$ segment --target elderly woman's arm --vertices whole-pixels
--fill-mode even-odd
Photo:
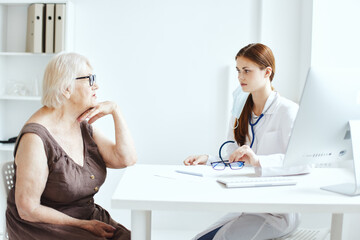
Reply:
[[[82,114],[78,121],[86,120],[84,119],[89,118],[88,123],[92,123],[98,119],[106,115],[111,114],[113,118],[114,122],[115,134],[115,144],[111,141],[102,134],[95,128],[93,128],[93,137],[105,162],[107,167],[112,168],[123,168],[135,164],[137,160],[137,157],[133,140],[130,133],[120,109],[116,103],[108,101],[109,102],[101,102],[95,107]]]
[[[113,235],[114,228],[107,224],[95,220],[89,221],[76,219],[69,216],[52,208],[41,205],[40,199],[46,185],[49,172],[47,163],[47,159],[42,140],[36,134],[28,133],[22,136],[15,158],[16,168],[15,202],[20,217],[26,221],[75,226],[89,231],[99,236],[110,237]]]

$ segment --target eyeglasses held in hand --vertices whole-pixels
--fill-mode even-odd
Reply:
[[[221,146],[219,150],[219,157],[221,161],[216,162],[212,162],[211,164],[214,170],[224,170],[227,166],[231,168],[233,170],[238,170],[244,167],[244,163],[243,161],[233,162],[230,163],[229,160],[223,160],[222,156],[221,155],[221,151],[224,145],[228,144],[229,143],[236,143],[233,141],[225,141]]]
[[[93,84],[96,83],[96,75],[92,74],[92,75],[80,77],[77,77],[76,80],[89,78],[89,85],[91,86],[95,85]]]

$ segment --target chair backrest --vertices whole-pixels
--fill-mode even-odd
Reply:
[[[10,190],[13,188],[14,184],[13,178],[15,173],[14,165],[14,161],[10,161],[3,164],[2,171],[3,179],[6,192],[7,196],[8,195]]]

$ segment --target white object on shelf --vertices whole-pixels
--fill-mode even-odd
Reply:
[[[24,101],[22,100],[31,101],[40,101],[41,99],[41,97],[39,96],[24,96],[8,95],[0,95],[0,100],[20,100]]]

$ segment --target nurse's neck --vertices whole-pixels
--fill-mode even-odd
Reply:
[[[255,115],[260,116],[264,109],[266,102],[272,91],[271,85],[269,81],[269,84],[266,84],[264,87],[253,92],[251,92],[254,104],[252,111],[253,111]]]

